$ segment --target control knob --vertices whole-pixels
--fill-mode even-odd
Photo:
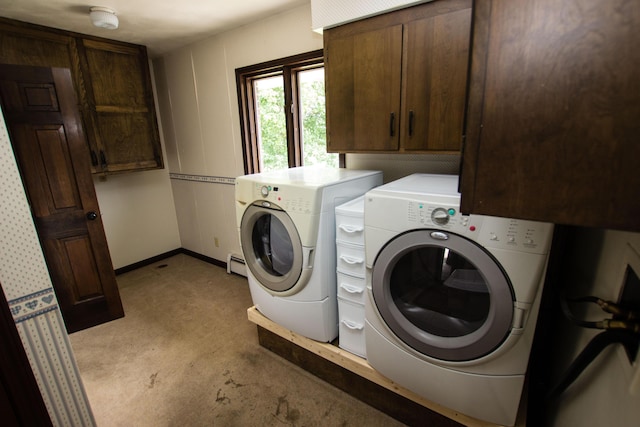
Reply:
[[[261,189],[261,193],[263,197],[267,197],[269,193],[269,187],[267,186],[262,186]]]
[[[437,208],[432,211],[431,216],[432,221],[436,224],[441,226],[446,225],[449,221],[449,215],[446,209],[442,208]]]

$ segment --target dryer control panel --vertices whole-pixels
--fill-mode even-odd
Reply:
[[[426,202],[408,200],[406,217],[407,225],[414,225],[409,228],[435,228],[450,231],[474,240],[486,247],[501,248],[536,253],[547,253],[551,242],[553,224],[516,219],[475,215],[463,215],[458,212],[458,206],[449,204],[433,205]]]

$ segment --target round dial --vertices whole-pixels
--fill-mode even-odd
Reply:
[[[269,187],[267,186],[262,186],[261,189],[261,193],[263,197],[267,197],[269,193]]]
[[[438,225],[446,225],[449,221],[449,215],[446,209],[442,208],[437,208],[433,210],[431,214],[431,218],[434,223]]]

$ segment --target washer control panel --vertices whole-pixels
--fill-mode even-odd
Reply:
[[[266,203],[272,203],[278,205],[284,210],[291,213],[298,213],[309,214],[313,212],[317,209],[315,205],[317,197],[314,197],[314,193],[310,192],[295,186],[279,185],[272,185],[261,183],[254,183],[253,190],[253,198],[257,201],[262,201]]]

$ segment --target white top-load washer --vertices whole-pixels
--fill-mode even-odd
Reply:
[[[242,251],[248,269],[247,273],[253,302],[257,309],[269,319],[290,330],[312,339],[325,342],[335,339],[338,333],[335,227],[335,206],[359,196],[382,183],[382,173],[378,171],[363,171],[312,166],[307,166],[243,176],[236,178],[236,213]]]
[[[376,370],[402,386],[432,401],[475,418],[503,425],[513,425],[516,419],[535,328],[553,230],[552,224],[515,219],[459,214],[458,176],[414,174],[371,190],[365,196],[365,248],[367,272],[367,298],[365,302],[365,338],[368,361]]]

